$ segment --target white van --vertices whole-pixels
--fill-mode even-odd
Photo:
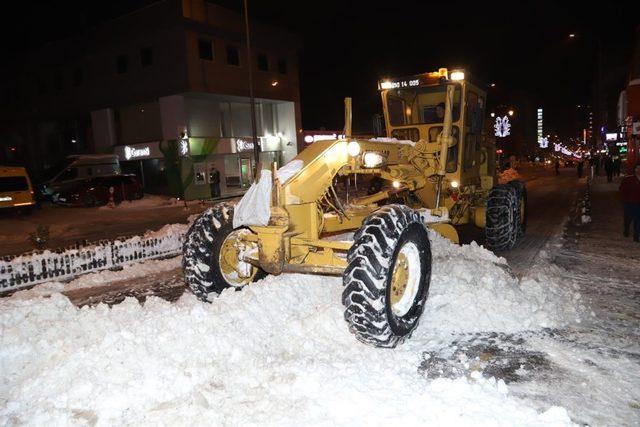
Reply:
[[[69,156],[61,163],[52,167],[46,172],[41,182],[40,190],[43,196],[50,197],[64,189],[68,185],[72,184],[79,180],[82,180],[98,176],[104,176],[121,174],[121,169],[117,155],[75,155]]]

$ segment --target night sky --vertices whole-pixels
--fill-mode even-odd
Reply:
[[[415,74],[435,70],[441,66],[464,67],[483,83],[495,82],[497,87],[489,94],[489,106],[504,103],[520,109],[525,103],[545,107],[545,124],[560,133],[569,133],[570,125],[567,120],[578,104],[590,103],[596,56],[596,38],[602,39],[605,88],[610,106],[614,104],[626,79],[640,8],[637,2],[600,2],[597,7],[584,2],[563,2],[541,1],[526,3],[510,2],[390,1],[377,3],[372,1],[304,1],[250,0],[250,14],[253,18],[287,28],[302,38],[303,49],[300,54],[303,125],[304,129],[337,129],[342,127],[342,100],[346,95],[354,97],[354,125],[356,130],[371,131],[371,117],[381,109],[376,83],[380,78]],[[4,50],[3,58],[15,60],[26,50],[52,40],[80,34],[91,26],[153,2],[149,0],[116,0],[101,2],[71,0],[63,2],[26,2],[10,15],[5,12],[0,49]],[[220,0],[213,2],[240,11],[242,0]],[[571,32],[578,34],[574,40],[567,37]]]

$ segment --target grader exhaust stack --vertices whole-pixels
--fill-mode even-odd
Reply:
[[[428,292],[431,270],[431,249],[428,230],[433,230],[457,243],[456,225],[472,223],[485,228],[485,245],[495,250],[509,250],[524,232],[526,224],[526,190],[521,182],[496,186],[494,157],[495,147],[483,138],[483,124],[486,93],[457,70],[450,74],[446,70],[380,82],[387,138],[353,139],[351,98],[345,98],[345,139],[314,142],[280,170],[265,174],[255,186],[273,187],[275,203],[247,205],[249,191],[239,206],[219,205],[210,209],[194,222],[185,238],[183,264],[186,282],[197,297],[210,302],[225,288],[241,288],[266,275],[293,272],[342,276],[344,286],[342,298],[345,319],[351,332],[362,342],[379,347],[393,347],[408,338],[418,323]],[[370,191],[346,202],[347,189],[336,185],[352,175],[364,181]],[[267,209],[268,223],[244,222],[234,229],[233,217],[251,218],[251,210],[263,211]],[[326,237],[355,230],[353,241]]]

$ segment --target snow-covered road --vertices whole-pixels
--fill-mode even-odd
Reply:
[[[623,276],[604,271],[595,242],[581,247],[581,230],[569,229],[567,237],[553,236],[521,279],[514,275],[505,260],[475,245],[456,246],[433,234],[434,267],[431,291],[421,323],[410,340],[394,350],[377,350],[357,342],[347,329],[340,302],[341,282],[338,278],[295,275],[270,276],[240,292],[225,291],[213,304],[202,304],[187,292],[174,303],[148,295],[147,289],[159,284],[175,291],[170,300],[180,294],[179,258],[149,262],[119,271],[85,276],[69,284],[45,284],[0,300],[0,424],[5,425],[508,425],[638,425],[640,402],[640,363],[637,284],[632,279],[633,269],[619,251],[606,260],[613,269],[631,273]],[[90,289],[105,295],[98,287],[113,284],[108,302],[119,302],[127,293],[139,296],[115,305],[95,304]]]

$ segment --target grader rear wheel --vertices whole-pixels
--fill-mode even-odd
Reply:
[[[485,241],[488,248],[495,251],[509,250],[515,245],[520,229],[520,221],[519,217],[520,207],[516,188],[511,185],[498,185],[491,189],[487,199],[485,237]]]
[[[239,288],[256,281],[266,276],[264,271],[250,264],[240,261],[239,256],[240,249],[236,243],[237,239],[244,229],[233,229],[232,223],[233,213],[233,207],[221,204],[207,210],[193,223],[186,235],[183,247],[183,269],[186,283],[194,294],[203,301],[207,301],[227,288]]]
[[[427,230],[423,224],[418,213],[403,205],[388,205],[375,212],[367,218],[354,237],[354,243],[348,254],[348,265],[343,275],[344,289],[342,299],[345,310],[344,315],[350,330],[360,341],[378,347],[393,348],[411,335],[412,331],[416,328],[426,300],[430,283],[431,267],[431,253]]]

